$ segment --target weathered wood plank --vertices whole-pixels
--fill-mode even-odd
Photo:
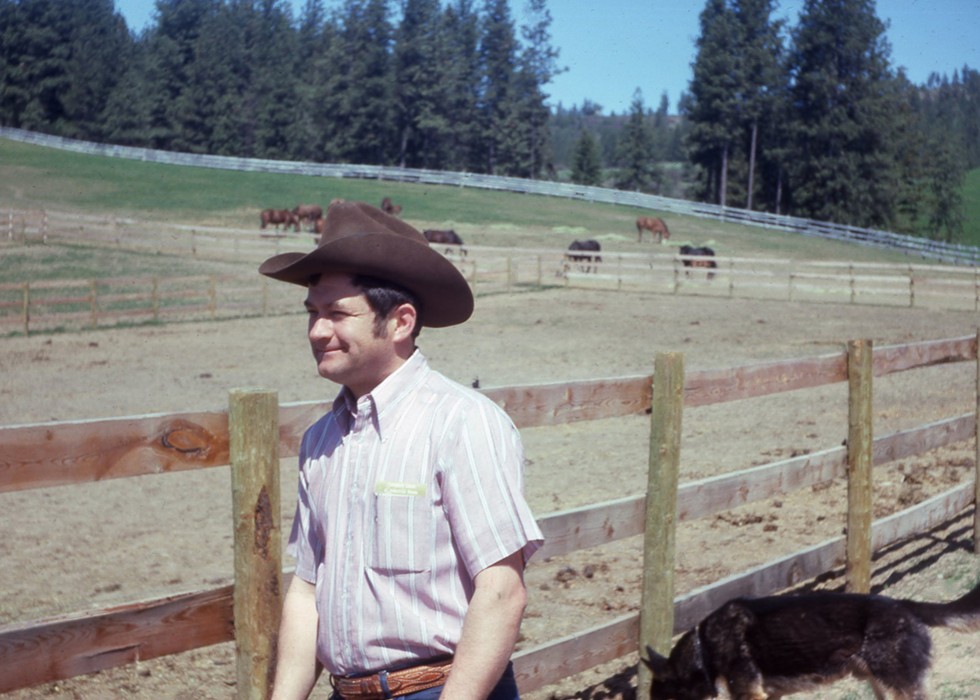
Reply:
[[[728,600],[741,596],[756,597],[774,594],[843,565],[846,557],[845,538],[841,536],[817,544],[813,546],[693,590],[677,599],[675,614],[675,634],[691,628],[706,615]],[[958,486],[912,507],[876,521],[872,528],[872,548],[876,552],[900,541],[952,520],[973,503],[973,483]]]
[[[685,405],[694,407],[814,387],[846,380],[846,355],[842,352],[810,359],[778,361],[725,369],[705,370],[689,373],[685,389]]]
[[[130,663],[233,640],[233,593],[231,585],[219,588],[124,605],[109,609],[24,624],[0,626],[0,693],[115,667]]]
[[[874,376],[881,376],[892,373],[953,362],[974,360],[977,355],[977,336],[965,336],[958,338],[926,341],[875,348],[873,355]]]
[[[845,553],[844,537],[839,537],[818,544],[743,572],[723,578],[706,586],[695,589],[677,599],[675,611],[675,634],[691,628],[705,616],[728,600],[739,597],[756,597],[770,595],[842,565]]]
[[[519,428],[561,424],[587,420],[641,414],[649,408],[652,382],[648,375],[600,380],[506,387],[485,389],[483,393],[503,408]]]
[[[90,421],[60,422],[22,426],[0,427],[0,492],[60,485],[224,465],[228,464],[228,437],[227,412],[169,414]]]
[[[571,552],[605,544],[623,538],[642,534],[646,499],[644,495],[626,497],[588,506],[547,514],[537,520],[545,537],[545,543],[536,555],[535,560],[567,554]]]
[[[685,483],[680,487],[678,495],[678,518],[683,521],[696,519],[809,486],[836,478],[846,471],[846,454],[843,446],[821,451],[731,473]]]
[[[639,634],[639,613],[629,613],[611,621],[526,650],[519,651],[512,657],[519,690],[523,693],[527,693],[635,651]]]
[[[949,522],[975,502],[972,483],[967,483],[952,488],[905,510],[899,511],[876,521],[872,529],[872,551],[877,551],[902,540],[927,531],[945,522]]]

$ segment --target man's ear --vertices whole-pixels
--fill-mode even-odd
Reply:
[[[392,318],[394,321],[394,326],[392,330],[393,336],[393,340],[397,342],[412,339],[415,328],[419,320],[417,312],[415,308],[412,304],[404,303],[397,307],[392,313]]]

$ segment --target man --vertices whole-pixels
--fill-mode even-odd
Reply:
[[[260,273],[307,287],[308,337],[320,375],[343,386],[330,411],[305,433],[300,450],[299,498],[289,546],[298,564],[284,600],[273,698],[307,698],[323,668],[342,700],[455,698],[504,700],[517,697],[510,658],[527,599],[522,570],[543,539],[523,496],[523,452],[518,432],[504,412],[484,396],[433,371],[414,343],[421,326],[442,327],[463,323],[473,312],[473,296],[463,276],[410,225],[362,202],[336,202],[329,207],[322,236],[313,252],[279,254],[261,264]]]

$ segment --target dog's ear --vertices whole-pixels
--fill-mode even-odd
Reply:
[[[645,654],[641,654],[641,662],[645,665],[656,675],[662,674],[666,671],[668,659],[658,653],[651,647],[647,644]]]

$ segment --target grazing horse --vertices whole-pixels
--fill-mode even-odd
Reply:
[[[298,232],[300,228],[299,219],[293,212],[283,209],[265,209],[260,213],[261,229],[266,229],[270,223],[278,230],[281,224],[285,231],[290,225],[294,226],[294,231]]]
[[[664,220],[657,217],[644,217],[642,216],[637,218],[636,225],[638,236],[638,242],[642,241],[642,233],[644,229],[649,230],[652,236],[656,236],[659,243],[670,238],[670,233]]]
[[[679,250],[680,256],[694,256],[692,257],[683,257],[682,262],[685,268],[708,268],[707,279],[712,280],[715,274],[713,270],[718,267],[714,257],[715,254],[712,248],[705,246],[700,246],[682,245]],[[688,269],[685,275],[690,276],[690,270]]]
[[[598,271],[598,263],[602,262],[601,256],[597,254],[601,249],[599,242],[593,239],[586,240],[576,240],[571,243],[565,255],[564,271],[567,273],[572,262],[576,263],[579,270],[583,272]]]
[[[311,204],[300,204],[295,207],[292,212],[297,218],[299,222],[309,222],[311,226],[311,231],[315,221],[323,216],[323,211],[320,206]]]
[[[384,197],[381,203],[381,208],[384,212],[395,216],[400,215],[402,209],[401,205],[394,204],[390,198],[391,197]]]
[[[446,245],[445,254],[448,255],[458,250],[460,257],[465,257],[468,253],[463,246],[463,242],[460,236],[452,229],[446,230],[440,230],[424,229],[423,234],[430,244],[442,244]]]

